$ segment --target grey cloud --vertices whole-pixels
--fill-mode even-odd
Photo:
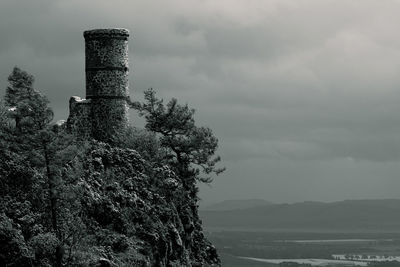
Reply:
[[[380,1],[366,0],[361,2],[340,0],[274,1],[217,1],[106,1],[3,0],[0,4],[0,86],[5,89],[7,77],[15,64],[36,75],[36,87],[48,95],[56,112],[56,120],[67,117],[68,98],[72,95],[84,95],[84,42],[82,34],[85,29],[104,27],[125,27],[131,29],[130,49],[131,71],[130,75],[131,97],[140,99],[142,90],[153,87],[166,99],[173,97],[196,108],[196,119],[199,124],[210,126],[220,140],[220,152],[229,170],[222,177],[216,179],[214,192],[204,194],[217,200],[219,194],[228,198],[239,192],[244,197],[256,194],[261,197],[263,192],[276,199],[323,199],[329,188],[340,188],[341,183],[355,184],[345,192],[336,194],[338,199],[354,193],[354,197],[394,194],[394,174],[399,171],[393,164],[400,159],[400,104],[400,39],[397,33],[400,5],[398,1]],[[364,194],[356,185],[363,181],[369,181],[380,190]],[[311,192],[305,186],[312,183],[321,189],[321,193]],[[242,194],[240,182],[243,178],[248,179]],[[375,180],[378,175],[385,186],[379,187]],[[334,199],[333,193],[324,199]],[[285,196],[278,195],[286,190]]]

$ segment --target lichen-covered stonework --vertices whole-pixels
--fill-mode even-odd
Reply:
[[[91,99],[82,99],[76,96],[71,96],[69,103],[70,114],[67,121],[67,129],[75,133],[82,138],[86,139],[91,137],[92,133],[91,120]]]
[[[104,99],[100,98],[98,99],[92,99],[92,106],[91,104],[92,112],[91,124],[92,128],[92,137],[98,140],[107,141],[111,139],[116,134],[126,127],[128,120],[126,115],[128,112],[128,107],[125,99]]]
[[[125,29],[98,29],[84,32],[85,44],[86,100],[77,99],[75,98],[70,100],[70,115],[68,121],[68,127],[73,132],[85,138],[92,137],[101,141],[109,141],[128,124],[128,108],[126,100],[129,94],[128,71],[129,71],[128,58],[128,43],[129,31]]]
[[[86,37],[86,45],[85,49],[86,53],[86,67],[112,66],[117,67],[128,67],[128,41],[124,39],[109,39],[113,37],[94,36]]]
[[[98,70],[96,71],[86,71],[86,87],[87,93],[86,97],[89,98],[93,96],[119,96],[126,97],[128,89],[128,74],[126,71],[116,70]]]

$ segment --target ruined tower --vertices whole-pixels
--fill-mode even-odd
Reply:
[[[70,102],[70,115],[68,121],[68,127],[81,136],[94,138],[103,141],[109,141],[120,131],[127,125],[128,117],[128,110],[127,99],[129,95],[128,88],[128,43],[129,31],[125,29],[97,29],[84,32],[85,44],[85,61],[86,83],[86,99],[81,99],[78,97],[71,97]]]

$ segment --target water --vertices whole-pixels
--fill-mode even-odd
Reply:
[[[392,239],[314,239],[316,240],[313,239],[309,240],[278,240],[275,242],[280,242],[299,243],[339,243],[344,242],[342,243],[355,242],[361,243],[366,242],[371,242],[386,241],[390,242],[394,240]]]
[[[264,259],[260,258],[244,257],[239,257],[239,258],[251,260],[261,262],[271,263],[275,264],[279,264],[283,262],[295,262],[301,264],[310,264],[313,266],[326,266],[330,264],[341,264],[345,265],[362,266],[367,266],[368,264],[367,262],[359,261],[342,260],[322,259]]]

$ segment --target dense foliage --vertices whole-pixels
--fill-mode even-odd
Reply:
[[[181,107],[174,101],[165,108],[158,99],[157,106],[160,116],[149,113],[148,103],[136,103],[139,109],[147,118],[147,130],[130,127],[108,144],[92,140],[81,140],[66,131],[63,126],[51,125],[52,113],[46,98],[33,88],[34,77],[16,67],[9,77],[9,83],[4,100],[0,105],[0,266],[203,266],[220,264],[215,248],[205,239],[197,212],[198,204],[196,181],[211,181],[202,178],[199,168],[203,168],[205,174],[220,173],[215,164],[220,158],[212,158],[217,147],[217,141],[209,129],[195,127],[193,113],[187,106]],[[163,110],[174,114],[163,118]],[[182,116],[189,118],[186,124],[181,121]],[[168,126],[171,133],[160,132]],[[165,120],[168,125],[154,126]]]

